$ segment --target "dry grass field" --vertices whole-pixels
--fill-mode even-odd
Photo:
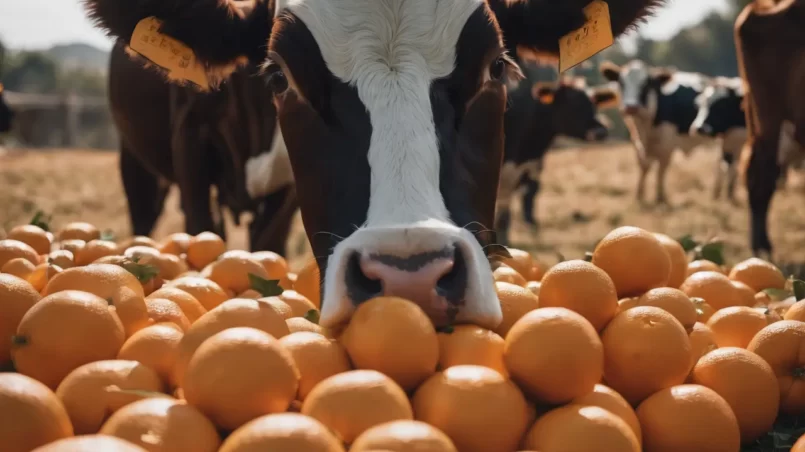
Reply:
[[[540,230],[533,231],[516,221],[512,235],[513,245],[532,251],[549,264],[555,262],[559,253],[567,258],[581,257],[609,230],[620,225],[636,225],[678,237],[689,233],[703,239],[717,235],[724,240],[727,259],[732,262],[748,256],[748,213],[744,188],[738,189],[738,206],[724,200],[712,200],[712,189],[716,162],[719,156],[716,148],[695,150],[690,156],[677,153],[668,177],[669,207],[641,206],[635,199],[637,168],[631,147],[624,144],[564,149],[549,154],[543,176],[543,191],[537,202]],[[12,152],[0,158],[0,228],[29,221],[38,209],[53,216],[53,227],[75,220],[89,221],[121,238],[129,234],[126,203],[118,173],[116,153],[66,149]],[[791,174],[786,189],[775,196],[770,220],[772,241],[776,246],[775,261],[788,263],[805,263],[805,175]],[[169,198],[154,235],[158,238],[182,229],[183,222],[175,190]],[[235,229],[230,220],[230,248],[242,248],[246,244],[244,231]],[[304,249],[301,222],[297,220],[297,233],[290,243],[290,250]],[[655,193],[654,174],[649,177],[647,188],[648,199],[653,200]]]

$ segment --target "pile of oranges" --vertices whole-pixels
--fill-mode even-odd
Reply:
[[[482,452],[655,452],[734,452],[766,435],[780,415],[805,415],[805,304],[778,268],[754,257],[729,268],[705,260],[691,261],[678,241],[634,227],[616,228],[599,242],[589,259],[565,261],[547,269],[526,252],[514,248],[493,272],[504,319],[493,331],[473,325],[455,325],[437,331],[420,307],[401,298],[379,297],[359,305],[349,323],[333,330],[317,325],[320,302],[318,267],[313,262],[294,274],[281,256],[270,252],[227,251],[224,241],[213,233],[172,235],[162,242],[139,236],[120,243],[101,239],[100,231],[88,223],[73,223],[53,234],[35,225],[16,226],[0,244],[0,447],[5,452],[127,451]],[[805,452],[805,439],[790,438],[794,452]]]

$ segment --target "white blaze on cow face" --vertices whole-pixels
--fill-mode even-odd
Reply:
[[[463,305],[459,307],[456,319],[492,327],[502,320],[501,308],[495,292],[489,264],[478,242],[470,232],[452,222],[440,189],[440,155],[429,91],[433,80],[449,76],[454,69],[456,45],[466,22],[472,13],[483,5],[483,0],[402,1],[376,0],[291,0],[286,7],[303,22],[316,41],[328,69],[336,78],[355,87],[359,98],[368,112],[372,130],[368,152],[368,161],[371,172],[369,203],[366,221],[335,247],[329,258],[324,283],[321,323],[326,326],[344,322],[354,310],[346,285],[347,268],[351,259],[356,253],[361,256],[384,255],[402,258],[454,248],[462,253],[468,273]]]
[[[633,114],[648,107],[642,103],[641,95],[646,85],[649,81],[649,74],[647,66],[639,60],[635,60],[623,66],[620,76],[620,81],[622,96],[622,106],[626,113]]]
[[[253,200],[273,193],[287,185],[293,184],[294,180],[288,152],[278,123],[274,129],[274,138],[270,149],[254,157],[248,159],[245,166],[247,192]]]

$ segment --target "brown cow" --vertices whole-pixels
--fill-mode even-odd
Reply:
[[[458,321],[494,327],[503,319],[487,257],[494,220],[496,196],[503,150],[503,124],[507,83],[521,74],[504,49],[521,47],[557,54],[560,38],[585,25],[587,0],[295,0],[272,10],[273,5],[259,1],[210,0],[87,0],[91,16],[112,35],[128,43],[138,22],[152,15],[163,21],[160,31],[190,46],[212,83],[225,77],[243,56],[270,58],[270,65],[280,69],[271,78],[280,125],[291,163],[304,225],[323,278],[321,325],[330,326],[347,320],[358,304],[382,294],[400,296],[418,303],[437,325]],[[618,36],[662,2],[658,0],[608,0],[614,36]]]
[[[772,253],[772,246],[767,231],[768,211],[780,173],[779,152],[787,152],[790,146],[805,147],[805,0],[784,0],[779,2],[757,1],[747,6],[736,19],[735,38],[741,76],[748,87],[746,112],[751,148],[745,173],[751,216],[751,245],[754,254]]]
[[[112,50],[109,73],[109,101],[113,117],[121,138],[120,170],[128,202],[133,234],[149,235],[161,212],[169,186],[175,182],[179,188],[187,233],[194,234],[211,229],[225,236],[220,208],[228,207],[237,223],[242,212],[253,212],[254,220],[250,226],[250,247],[256,250],[266,249],[284,254],[285,243],[295,209],[295,198],[292,187],[286,184],[262,190],[247,190],[247,180],[261,177],[248,169],[260,153],[270,154],[276,120],[276,114],[263,78],[249,75],[250,67],[236,72],[219,92],[199,93],[189,88],[167,84],[162,77],[134,62],[126,55],[122,46],[116,45]],[[210,187],[217,189],[217,200],[211,200]]]

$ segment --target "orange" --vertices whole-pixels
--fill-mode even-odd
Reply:
[[[693,364],[691,343],[684,328],[672,315],[659,308],[638,306],[621,313],[613,319],[603,332],[602,337],[605,358],[604,378],[608,385],[622,395],[632,404],[636,404],[650,395],[660,390],[683,382],[688,374]]]
[[[491,368],[499,372],[504,376],[508,376],[508,371],[505,366],[503,358],[505,342],[503,338],[491,331],[475,325],[459,325],[454,327],[453,331],[448,333],[438,333],[439,349],[439,369],[443,370],[456,365],[479,365]]]
[[[229,298],[222,288],[216,283],[207,279],[195,276],[179,277],[171,282],[167,286],[183,290],[197,299],[206,310],[210,310],[216,307]]]
[[[260,251],[251,253],[251,258],[261,264],[267,272],[269,280],[278,280],[286,276],[288,272],[288,266],[285,258],[274,252],[270,251]]]
[[[618,300],[618,308],[616,314],[632,308],[637,306],[640,299],[640,297],[626,297]]]
[[[132,247],[149,247],[155,249],[159,247],[159,244],[151,238],[146,236],[132,236],[121,242],[119,248],[120,251],[123,252]]]
[[[140,263],[154,265],[154,261],[159,257],[160,253],[157,249],[149,246],[139,245],[127,247],[123,253],[124,257],[137,261]]]
[[[729,279],[741,282],[747,285],[755,292],[759,292],[765,289],[770,288],[782,289],[785,288],[786,281],[785,277],[779,269],[771,263],[755,257],[753,257],[736,264],[729,273]]]
[[[669,256],[671,264],[671,271],[667,285],[669,287],[678,288],[687,277],[688,261],[688,257],[680,243],[667,235],[659,233],[653,233],[655,237],[665,249]]]
[[[223,303],[216,308],[209,311],[191,325],[180,342],[178,356],[174,369],[172,382],[178,386],[183,386],[182,382],[187,365],[197,348],[206,340],[217,333],[229,328],[244,327],[249,327],[264,331],[275,338],[280,338],[290,333],[288,328],[280,314],[269,304],[257,300],[243,299],[234,299]]]
[[[48,256],[48,260],[53,264],[65,269],[75,266],[74,256],[72,252],[63,249],[52,251]]]
[[[209,279],[215,282],[225,290],[229,290],[235,293],[240,293],[249,289],[251,286],[249,275],[250,273],[263,279],[268,279],[268,275],[264,267],[259,263],[249,257],[237,256],[223,256],[210,265],[210,272]]]
[[[285,320],[292,318],[293,314],[291,307],[277,296],[271,297],[258,297],[257,299],[260,303],[264,303],[272,306],[279,315]]]
[[[718,265],[711,261],[702,259],[703,260],[694,260],[688,264],[686,273],[686,277],[688,277],[695,273],[705,271],[712,271],[724,274],[723,269]]]
[[[196,298],[183,290],[172,286],[165,286],[153,292],[146,297],[146,301],[155,298],[163,298],[174,302],[179,306],[191,324],[203,315],[207,311]]]
[[[41,383],[31,378],[20,374],[2,372],[0,376],[0,441],[5,452],[27,452],[39,446],[73,435],[73,429],[68,415],[61,402],[50,389]]]
[[[253,420],[242,426],[226,438],[219,452],[301,451],[308,452],[344,452],[344,448],[339,440],[321,423],[311,417],[295,413],[277,413],[263,416]]]
[[[652,306],[660,308],[673,315],[682,325],[688,331],[696,322],[698,317],[695,306],[688,296],[683,292],[677,289],[665,287],[653,289],[642,295],[638,301],[638,306]]]
[[[82,240],[74,239],[67,240],[59,241],[60,250],[70,252],[74,257],[86,246],[86,242]]]
[[[148,452],[146,449],[119,438],[106,435],[83,435],[74,437],[62,439],[48,444],[34,450],[31,452],[96,452],[100,451],[107,452]]]
[[[784,319],[787,320],[796,320],[805,322],[805,300],[801,300],[791,305],[792,306],[785,312]]]
[[[262,297],[262,294],[253,289],[249,289],[237,295],[237,298],[243,298],[258,299]]]
[[[29,274],[28,280],[37,292],[41,292],[50,280],[56,275],[62,272],[62,268],[52,264],[45,263],[35,266],[33,273]]]
[[[319,268],[315,260],[310,260],[305,265],[296,275],[296,280],[292,282],[293,289],[307,298],[315,305],[317,309],[321,309],[321,278]],[[291,279],[291,273],[287,276]]]
[[[213,335],[202,343],[193,355],[187,367],[183,382],[184,397],[188,402],[201,410],[218,426],[224,429],[233,430],[262,415],[286,411],[297,393],[300,374],[293,357],[275,338],[263,331],[252,328],[230,328]]]
[[[600,407],[614,414],[622,419],[627,424],[634,434],[639,445],[641,442],[642,434],[638,418],[634,410],[631,406],[622,396],[612,389],[607,386],[600,384],[596,384],[593,392],[586,394],[571,401],[571,405]]]
[[[637,296],[651,289],[667,285],[671,274],[671,260],[664,247],[656,237],[647,231],[636,227],[624,226],[615,229],[609,233],[597,244],[592,256],[592,263],[606,272],[611,278],[616,288],[619,299],[626,296]]]
[[[636,411],[643,430],[643,448],[644,452],[677,451],[716,452],[738,451],[740,447],[740,434],[738,422],[728,403],[714,391],[701,385],[680,385],[661,390],[650,396],[638,406]]]
[[[328,338],[332,338],[334,337],[331,331],[319,325],[300,317],[286,318],[286,325],[288,326],[290,334],[297,332],[311,332],[320,334]]]
[[[540,281],[544,275],[546,270],[545,266],[538,262],[536,262],[532,265],[528,279],[531,281]]]
[[[351,365],[346,352],[340,344],[316,333],[308,332],[301,332],[288,335],[280,339],[280,343],[292,356],[300,374],[297,400],[304,401],[312,389],[321,381],[333,375],[351,370]]]
[[[170,381],[170,376],[178,354],[178,347],[183,334],[181,330],[174,325],[166,324],[157,324],[145,328],[135,333],[125,341],[117,356],[117,359],[136,361],[154,370],[166,384]]]
[[[604,364],[603,346],[596,331],[583,316],[564,308],[541,308],[530,312],[516,322],[505,339],[504,361],[513,379],[525,392],[539,401],[549,404],[557,404],[566,403],[593,390],[596,383],[600,382],[603,374]]]
[[[155,371],[135,361],[123,360],[100,360],[80,366],[68,374],[57,388],[56,394],[61,400],[69,415],[76,434],[84,434],[97,433],[106,418],[122,406],[114,396],[109,396],[109,387],[121,390],[133,390],[155,392],[162,392],[165,386]]]
[[[11,359],[12,337],[16,332],[22,318],[29,309],[41,300],[41,295],[26,281],[15,276],[0,273],[0,366],[4,367]]]
[[[750,287],[742,282],[733,280],[731,283],[736,290],[738,301],[737,301],[739,306],[747,306],[751,307],[756,304],[755,295],[755,291]]]
[[[581,260],[572,260],[559,263],[547,271],[541,282],[539,298],[539,307],[563,307],[579,313],[589,321],[595,329],[600,331],[613,317],[617,309],[618,298],[616,292],[615,286],[610,278],[603,270],[588,262]]]
[[[107,301],[95,295],[79,291],[67,290],[47,296],[30,308],[21,319],[16,334],[12,340],[13,344],[11,352],[17,371],[37,379],[51,388],[56,388],[63,378],[74,369],[84,364],[95,361],[114,358],[123,344],[125,336],[122,325],[109,306]]]
[[[169,398],[151,398],[134,402],[118,410],[103,424],[100,433],[120,438],[152,451],[183,451],[216,452],[221,442],[218,432],[212,422],[193,406]]]
[[[158,249],[161,253],[170,254],[178,256],[186,253],[190,242],[193,238],[189,234],[182,232],[178,232],[169,235],[160,242],[159,241]]]
[[[458,452],[448,436],[436,428],[423,422],[407,420],[400,420],[378,425],[367,430],[356,439],[350,447],[350,452],[366,452],[384,450],[400,452]]]
[[[748,444],[771,430],[777,416],[780,402],[780,392],[776,376],[770,365],[756,354],[740,348],[728,347],[714,350],[701,358],[692,371],[692,382],[710,388],[723,397],[730,406],[737,419],[741,434],[741,442]]]
[[[805,452],[805,435],[802,435],[796,442],[793,446],[790,452]]]
[[[715,309],[706,302],[703,298],[695,297],[690,297],[691,302],[693,303],[696,309],[698,322],[706,323],[712,316],[715,312]]]
[[[302,404],[301,413],[316,419],[328,428],[342,441],[348,444],[354,441],[358,436],[371,427],[395,420],[413,420],[412,408],[404,391],[392,380],[379,372],[371,370],[354,370],[334,375],[323,380],[313,388]]]
[[[717,349],[718,347],[715,336],[711,329],[705,324],[701,322],[696,322],[689,334],[692,350],[692,356],[695,363],[703,356],[713,350]]]
[[[278,285],[285,290],[293,290],[293,286],[297,279],[297,274],[289,272],[287,275],[279,279]]]
[[[539,299],[529,290],[514,284],[503,282],[495,282],[495,289],[500,302],[503,315],[502,321],[492,331],[504,338],[514,323],[527,313],[539,307]]]
[[[8,239],[0,240],[0,268],[3,268],[7,262],[15,258],[23,258],[35,265],[39,264],[39,255],[32,247],[25,243],[17,240]]]
[[[697,297],[703,299],[716,310],[732,306],[736,306],[740,304],[741,298],[736,289],[727,277],[721,273],[710,271],[702,271],[693,274],[687,278],[680,288],[684,292],[691,298]]]
[[[597,406],[585,406],[572,404],[552,410],[540,417],[529,431],[524,441],[526,448],[542,451],[596,451],[619,452],[641,452],[640,444],[627,423],[612,412]]]
[[[357,369],[370,369],[379,371],[390,377],[405,390],[413,389],[435,372],[439,359],[439,344],[435,330],[429,318],[419,306],[402,298],[392,297],[377,297],[358,305],[340,341],[344,346],[352,362]]]
[[[744,306],[734,306],[719,310],[708,320],[707,325],[712,331],[716,341],[719,347],[735,347],[746,348],[756,333],[768,325],[768,322],[764,314],[755,309]]]
[[[190,322],[181,309],[176,303],[170,300],[161,298],[150,298],[145,300],[148,311],[148,315],[152,322],[157,324],[162,323],[172,323],[178,326],[182,331],[186,331],[190,326]]]
[[[530,280],[532,268],[535,264],[534,260],[531,255],[527,251],[519,249],[506,247],[511,257],[502,259],[500,262],[517,271],[521,276],[527,280]]]
[[[798,415],[805,411],[805,357],[801,350],[805,349],[805,323],[791,320],[783,320],[767,326],[757,333],[748,346],[748,350],[757,354],[769,364],[777,377],[780,391],[780,410],[785,413]]]
[[[75,262],[77,266],[82,266],[90,264],[103,257],[118,255],[118,246],[114,242],[103,240],[92,240],[87,242],[85,246],[75,254]]]
[[[34,225],[28,224],[14,227],[8,234],[7,238],[25,243],[35,250],[36,254],[48,254],[51,250],[51,240],[45,231],[41,228]]]
[[[59,241],[72,240],[82,240],[86,242],[93,240],[100,239],[100,231],[94,225],[84,222],[72,222],[74,223],[69,223],[61,228],[57,235]]]
[[[6,262],[0,269],[0,273],[12,275],[23,279],[28,280],[33,273],[36,267],[37,266],[26,258],[13,258]]]
[[[292,309],[291,317],[304,317],[310,310],[318,310],[317,306],[315,305],[303,295],[293,290],[285,290],[277,297]]]
[[[523,287],[527,284],[527,279],[514,269],[506,265],[502,265],[493,271],[493,276],[495,281],[500,282],[505,282],[517,285]]]
[[[226,251],[226,245],[222,238],[211,232],[202,232],[192,238],[187,246],[187,260],[190,265],[198,270],[213,262],[222,254]]]
[[[516,385],[494,370],[482,366],[463,365],[451,367],[434,375],[424,382],[415,393],[412,402],[416,419],[427,423],[441,430],[450,437],[457,449],[463,452],[507,452],[515,450],[520,440],[528,428],[529,410],[524,397]],[[494,419],[495,429],[489,428],[489,422]]]
[[[525,287],[533,293],[534,295],[539,296],[540,291],[541,287],[541,282],[537,281],[528,281]]]
[[[181,258],[175,255],[163,253],[156,256],[150,263],[158,268],[160,277],[166,280],[171,280],[188,271],[188,267],[185,261]]]
[[[770,324],[778,321],[783,320],[783,316],[782,316],[777,312],[767,307],[763,307],[757,308],[756,306],[755,310],[760,313],[765,317],[768,324]]]

